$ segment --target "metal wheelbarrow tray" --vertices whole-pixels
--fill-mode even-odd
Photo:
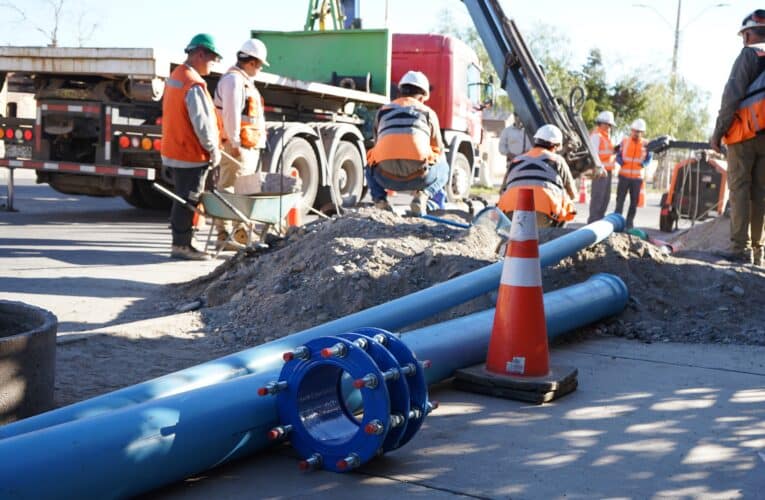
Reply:
[[[244,223],[255,222],[276,225],[286,216],[289,210],[297,205],[302,194],[300,192],[294,193],[261,193],[250,195],[241,195],[223,192],[217,193],[239,211],[248,220],[243,220],[214,194],[210,192],[203,192],[199,198],[204,207],[205,212],[209,217],[239,221]]]

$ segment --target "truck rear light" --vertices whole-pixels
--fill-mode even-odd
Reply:
[[[23,138],[23,130],[21,129],[16,129],[15,134],[15,139],[21,141]]]
[[[140,146],[140,140],[137,136],[133,136],[130,141],[131,143],[131,147],[135,148],[139,148]]]
[[[158,125],[162,125],[162,117],[159,117],[155,120],[155,124]]]
[[[144,137],[141,141],[141,149],[149,151],[152,147],[152,142],[150,138],[146,137]]]
[[[153,149],[157,151],[160,151],[161,149],[161,139],[158,138],[153,140]]]
[[[14,133],[13,129],[9,128],[5,130],[5,137],[8,139],[13,139],[14,137]]]
[[[121,149],[125,149],[129,147],[130,145],[130,139],[129,137],[125,135],[121,135],[118,140],[118,144]]]
[[[26,130],[24,130],[23,135],[24,140],[28,141],[32,140],[33,136],[32,130],[28,129]]]

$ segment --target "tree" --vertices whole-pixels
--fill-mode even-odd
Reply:
[[[707,110],[708,95],[689,83],[681,77],[677,77],[674,82],[674,91],[670,82],[660,81],[649,83],[644,90],[645,102],[644,114],[651,136],[670,135],[678,139],[704,142],[708,139],[706,127],[711,119]]]
[[[39,12],[34,12],[29,8],[23,8],[11,2],[0,2],[0,8],[11,10],[18,16],[18,23],[30,27],[44,36],[49,47],[58,47],[60,42],[59,34],[66,17],[73,17],[77,20],[74,24],[76,31],[75,37],[79,46],[83,46],[93,35],[98,28],[98,24],[88,22],[87,12],[80,5],[76,9],[68,10],[67,0],[45,0],[44,2],[48,7],[51,17],[48,23],[38,24],[37,19],[42,17]]]

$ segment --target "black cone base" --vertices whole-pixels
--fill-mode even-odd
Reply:
[[[484,365],[477,365],[469,368],[457,370],[453,384],[457,389],[469,392],[479,393],[502,398],[540,404],[552,401],[574,391],[578,386],[577,376],[578,372],[576,368],[563,366],[551,366],[550,374],[543,377],[525,377],[510,375],[503,375],[487,372]]]

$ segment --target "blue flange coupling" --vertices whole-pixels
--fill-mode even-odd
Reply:
[[[400,447],[411,439],[435,404],[428,401],[427,388],[423,370],[429,363],[417,361],[411,350],[393,334],[381,329],[366,328],[335,336],[314,339],[284,355],[285,364],[278,379],[257,391],[261,395],[276,395],[281,424],[270,431],[270,439],[288,438],[293,446],[304,459],[299,466],[305,470],[319,468],[340,472],[351,470],[384,453]]]

